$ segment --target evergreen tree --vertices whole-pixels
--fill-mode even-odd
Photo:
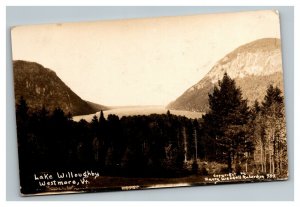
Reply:
[[[18,144],[19,148],[20,158],[24,158],[25,155],[26,157],[26,150],[27,144],[28,138],[27,140],[28,134],[28,126],[29,122],[28,107],[26,102],[22,95],[16,105],[16,113],[17,131]]]
[[[30,159],[31,150],[30,145],[28,138],[29,116],[28,111],[29,109],[25,99],[21,96],[18,103],[16,105],[16,113],[17,131],[17,135],[19,151],[19,156],[20,168],[22,168],[25,164],[26,160]]]
[[[228,168],[228,172],[232,172],[232,165],[235,158],[236,160],[236,168],[238,168],[245,149],[243,146],[246,140],[246,136],[245,127],[248,121],[249,110],[247,104],[247,100],[242,99],[242,94],[240,89],[236,85],[235,81],[232,79],[225,73],[222,80],[218,82],[218,86],[215,86],[212,94],[209,94],[209,102],[210,110],[204,117],[204,124],[208,131],[207,133],[211,138],[215,144],[215,159],[223,162],[227,162]]]
[[[22,95],[19,100],[19,102],[16,106],[16,110],[17,122],[20,121],[24,121],[28,120],[28,111],[29,109],[27,104],[26,101]]]
[[[167,116],[171,117],[169,116],[171,116],[170,110],[167,110]]]
[[[94,115],[92,119],[91,124],[92,130],[95,136],[96,135],[97,137],[98,133],[98,127],[99,123],[98,119],[96,115]]]
[[[93,126],[94,125],[98,125],[98,119],[96,115],[94,115],[91,122]]]
[[[106,119],[105,118],[102,110],[101,109],[100,114],[99,121],[100,125],[104,123],[105,123]]]
[[[270,109],[271,106],[280,106],[278,105],[283,104],[283,97],[281,95],[282,92],[281,91],[277,86],[275,88],[273,85],[269,85],[268,89],[267,87],[267,92],[265,98],[264,96],[264,100],[262,104],[263,105],[263,109]]]
[[[264,121],[265,127],[265,134],[266,138],[265,141],[266,149],[264,149],[268,152],[266,155],[266,162],[268,162],[266,169],[270,173],[282,174],[281,170],[283,165],[287,166],[286,143],[286,126],[284,112],[283,98],[281,90],[277,87],[270,85],[267,90],[266,95],[262,104],[262,116]]]
[[[107,120],[105,119],[103,111],[101,109],[99,119],[98,135],[99,145],[99,151],[98,149],[99,155],[99,166],[103,168],[105,167],[105,163],[110,143],[109,130],[108,132],[107,124]]]

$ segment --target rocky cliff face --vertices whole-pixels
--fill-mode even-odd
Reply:
[[[247,98],[251,105],[255,100],[262,101],[266,90],[269,84],[278,85],[283,92],[282,68],[281,47],[280,40],[275,38],[268,38],[264,39],[260,39],[242,46],[236,49],[217,62],[204,78],[185,92],[173,102],[166,106],[171,109],[195,111],[200,111],[204,112],[208,110],[208,93],[212,92],[214,86],[223,76],[226,71],[230,77],[236,80],[237,85],[241,88],[244,98]]]
[[[40,109],[44,106],[51,111],[58,107],[62,109],[65,113],[69,113],[69,112],[73,115],[78,115],[89,114],[94,113],[100,110],[104,110],[107,108],[101,105],[91,103],[83,100],[68,87],[52,70],[45,68],[42,65],[32,62],[18,60],[13,62],[15,94],[16,101],[17,103],[22,95],[25,99],[31,111]]]

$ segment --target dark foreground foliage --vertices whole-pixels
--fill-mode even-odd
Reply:
[[[16,107],[18,145],[19,149],[19,160],[21,184],[24,192],[36,192],[32,183],[33,174],[37,172],[46,172],[92,170],[100,172],[101,176],[173,178],[195,175],[207,175],[217,173],[245,173],[260,174],[269,173],[284,177],[287,177],[287,155],[285,121],[282,92],[276,87],[269,86],[264,100],[261,104],[257,102],[250,108],[242,97],[242,92],[228,75],[224,74],[223,78],[209,96],[210,111],[201,119],[194,120],[181,116],[172,115],[169,111],[165,114],[160,114],[120,117],[112,114],[105,118],[102,111],[99,117],[94,116],[93,120],[89,123],[84,120],[77,122],[73,121],[71,114],[66,114],[59,108],[49,112],[45,107],[31,113],[25,100],[21,97]]]

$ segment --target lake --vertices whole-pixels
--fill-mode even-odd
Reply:
[[[103,111],[104,117],[107,118],[109,114],[113,114],[117,115],[120,119],[123,116],[146,115],[155,114],[166,114],[168,110],[163,106],[126,106],[123,107],[118,107]],[[201,118],[204,113],[200,112],[196,112],[180,110],[170,110],[170,113],[176,115],[185,116],[189,118],[195,119],[196,118]],[[100,116],[100,112],[98,112],[94,114],[75,116],[73,118],[74,121],[79,121],[83,119],[89,122],[90,122],[95,114],[98,118]]]

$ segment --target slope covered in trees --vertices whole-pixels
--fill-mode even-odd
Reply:
[[[53,110],[56,108],[60,108],[66,113],[71,113],[74,115],[92,114],[98,111],[107,109],[107,107],[89,102],[83,100],[76,94],[57,76],[55,72],[49,69],[45,68],[41,65],[34,62],[31,62],[18,60],[13,62],[14,76],[14,82],[15,94],[16,102],[22,96],[26,99],[29,109],[34,111],[39,109],[45,106],[49,110]]]

